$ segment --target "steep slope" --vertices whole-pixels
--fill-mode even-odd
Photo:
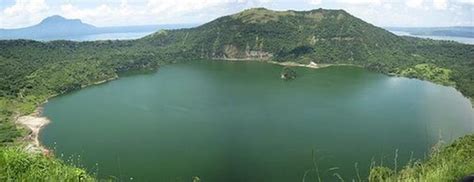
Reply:
[[[274,11],[261,8],[247,10],[233,15],[222,17],[196,28],[165,32],[160,32],[145,38],[155,45],[172,42],[182,50],[202,58],[227,59],[270,59],[282,61],[291,60],[306,62],[312,61],[322,63],[346,63],[351,62],[364,64],[382,54],[389,54],[400,52],[400,47],[407,42],[401,38],[352,16],[343,10],[328,10],[320,9],[308,11]]]

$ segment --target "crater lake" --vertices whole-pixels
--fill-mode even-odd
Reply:
[[[448,143],[458,137],[474,131],[474,113],[470,101],[453,88],[414,79],[392,77],[368,71],[358,67],[338,66],[316,69],[293,67],[297,75],[296,79],[289,81],[280,78],[282,66],[257,62],[195,61],[163,66],[156,72],[150,73],[121,75],[119,79],[107,83],[86,88],[50,99],[44,106],[43,115],[50,119],[51,123],[41,131],[41,142],[59,157],[76,164],[80,164],[99,177],[143,181],[191,181],[198,178],[202,181],[256,181],[317,181],[317,170],[324,181],[335,181],[338,175],[348,180],[367,177],[371,163],[403,166],[412,158],[423,159],[429,152],[430,148],[441,140]]]

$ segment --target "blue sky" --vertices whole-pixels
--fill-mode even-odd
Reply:
[[[276,10],[305,10],[321,8],[334,9],[343,9],[356,16],[377,26],[474,26],[474,0],[0,0],[0,28],[18,28],[36,24],[46,17],[53,15],[61,15],[67,18],[79,18],[85,22],[98,26],[112,26],[158,24],[204,23],[223,15],[235,13],[244,9],[255,7],[264,7]]]

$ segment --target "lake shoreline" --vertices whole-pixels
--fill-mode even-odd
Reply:
[[[290,62],[292,61],[286,62],[282,62],[270,61],[266,61],[266,63],[274,64],[283,66],[294,67],[304,67],[308,68],[317,69],[332,66],[332,64],[318,64],[311,61],[309,64],[303,64],[295,62]]]
[[[49,97],[42,103],[31,113],[26,115],[18,116],[14,119],[14,122],[19,125],[20,125],[29,130],[30,133],[23,138],[26,142],[25,151],[32,153],[46,153],[44,154],[50,153],[50,150],[46,147],[42,145],[39,139],[40,134],[42,129],[48,125],[52,121],[43,115],[44,104],[48,103],[49,98],[50,99],[67,93],[62,93],[60,94],[56,94]],[[80,89],[95,85],[99,85],[118,79],[118,75],[114,75],[113,77],[102,80],[97,81],[90,84],[85,85],[81,85]]]
[[[39,140],[39,136],[40,132],[45,126],[51,122],[47,117],[42,116],[43,104],[47,103],[48,101],[43,102],[40,106],[36,108],[34,112],[28,115],[20,116],[19,117],[15,119],[15,123],[21,125],[30,131],[30,133],[23,139],[27,142],[26,151],[33,153],[48,153],[49,151],[46,147],[42,146]]]
[[[42,129],[48,125],[52,121],[43,115],[43,105],[47,103],[49,99],[62,95],[67,93],[62,93],[60,94],[56,94],[49,97],[34,110],[34,112],[27,115],[19,116],[14,119],[15,123],[20,125],[29,130],[30,133],[26,136],[24,136],[24,140],[26,141],[27,145],[25,148],[26,151],[33,153],[50,153],[49,149],[41,144],[39,137]],[[344,65],[332,64],[317,64],[313,62],[309,64],[303,64],[295,62],[287,61],[289,62],[283,62],[269,61],[265,60],[260,62],[266,63],[292,67],[304,67],[308,68],[315,69],[323,68],[333,66],[344,66]],[[74,90],[76,91],[90,86],[103,84],[117,79],[120,77],[117,74],[112,77],[102,80],[97,81],[90,84],[85,85],[81,85],[80,89]],[[222,59],[220,60],[235,62],[248,61],[252,62],[256,60],[240,59]],[[355,66],[353,65],[346,65],[347,66]]]
[[[42,115],[43,105],[47,103],[49,99],[66,93],[62,93],[60,94],[52,95],[44,102],[37,107],[33,113],[26,115],[17,117],[14,122],[26,127],[31,133],[26,136],[25,137],[28,144],[26,149],[29,151],[39,151],[48,153],[49,151],[46,147],[42,146],[39,140],[39,135],[42,129],[48,125],[52,121]],[[261,60],[239,59],[213,59],[216,60],[220,60],[234,62],[247,62],[245,61],[254,62],[261,62],[265,63],[291,67],[303,67],[312,69],[316,69],[325,68],[333,66],[348,66],[363,67],[358,65],[346,64],[318,64],[311,61],[309,64],[303,64],[295,62],[289,61],[283,62],[279,62],[267,60]],[[112,77],[102,80],[97,81],[93,83],[86,85],[82,85],[79,90],[90,86],[103,84],[117,79],[120,77],[117,74]],[[471,105],[474,109],[474,99],[462,95],[471,102]],[[393,76],[407,78],[399,75],[383,74],[389,76]],[[418,80],[427,81],[431,83],[437,84],[437,83],[427,80],[418,79]],[[455,87],[451,87],[456,89],[459,92]]]
[[[368,166],[370,158],[377,154],[372,153],[386,142],[386,150],[379,153],[388,153],[404,140],[413,138],[413,145],[404,146],[401,151],[415,150],[414,158],[422,158],[440,133],[436,126],[430,125],[430,117],[411,120],[419,113],[424,112],[424,108],[406,108],[413,100],[415,105],[431,104],[435,107],[431,116],[444,116],[432,123],[448,123],[443,114],[447,114],[446,118],[466,118],[461,114],[450,114],[470,109],[463,104],[456,112],[454,103],[466,103],[453,89],[441,88],[427,82],[416,80],[392,78],[354,66],[337,66],[321,69],[289,67],[300,75],[293,81],[285,81],[278,78],[285,66],[268,64],[262,61],[241,62],[197,60],[163,67],[160,72],[120,76],[117,81],[65,95],[51,100],[45,105],[43,114],[54,121],[41,134],[41,142],[59,157],[64,158],[80,154],[87,166],[93,166],[98,161],[104,174],[117,176],[120,172],[114,169],[117,163],[107,159],[110,155],[106,148],[121,151],[116,158],[120,158],[123,166],[122,175],[135,176],[159,176],[151,170],[140,167],[170,161],[175,164],[185,162],[207,171],[231,151],[239,152],[231,160],[243,167],[252,162],[270,161],[282,164],[271,167],[278,170],[294,165],[287,161],[303,162],[311,159],[312,150],[325,150],[335,154],[335,161],[346,167],[341,169],[341,174],[351,172],[352,161],[361,161],[361,165]],[[337,152],[337,147],[344,143],[350,148],[367,142],[366,151],[361,157],[344,158],[351,152]],[[256,152],[265,151],[275,146],[284,146],[298,150],[278,150],[271,155],[255,157]],[[344,140],[317,140],[313,139],[333,135],[335,131],[348,134]],[[462,122],[452,122],[454,126],[445,132],[463,131]],[[301,174],[305,167],[290,167],[288,172]],[[370,136],[387,136],[387,139],[370,142]],[[136,143],[135,150],[129,150],[123,142]],[[354,131],[349,127],[365,125],[370,128]],[[177,167],[164,171],[163,177],[177,170]],[[185,175],[201,175],[205,172],[190,173],[185,168]],[[253,174],[262,173],[258,167],[252,166]],[[432,88],[441,91],[426,93],[421,91]],[[405,138],[398,138],[398,131],[405,131]],[[208,151],[198,152],[203,146],[211,146]],[[322,166],[330,166],[333,161],[321,162]],[[210,172],[206,178],[211,179],[217,176]],[[315,142],[324,147],[314,149]],[[453,102],[444,102],[438,98],[444,98]],[[236,145],[216,145],[230,142]],[[237,159],[249,159],[241,164]],[[363,137],[369,141],[358,143]],[[140,156],[131,160],[126,156]],[[151,158],[145,156],[155,154],[161,153]],[[226,170],[241,172],[221,166]],[[367,174],[365,168],[361,175]],[[404,157],[399,163],[405,163]],[[350,136],[364,136],[359,138]],[[246,150],[253,147],[252,151]]]
[[[316,63],[312,61],[308,64],[304,64],[292,61],[285,61],[283,62],[273,61],[265,59],[261,59],[241,58],[214,58],[210,60],[218,61],[222,61],[239,62],[260,62],[265,63],[291,67],[304,67],[314,69],[324,68],[332,66],[346,66],[363,67],[361,66],[350,64],[336,64],[320,63]]]
[[[261,62],[279,65],[283,66],[294,67],[304,67],[314,69],[325,68],[333,66],[352,66],[367,69],[362,66],[350,64],[319,64],[315,63],[312,61],[308,64],[303,64],[291,61],[283,62],[269,61],[265,60]],[[426,81],[430,83],[442,86],[454,88],[454,89],[462,94],[466,99],[470,101],[472,109],[473,107],[474,109],[474,98],[471,98],[461,93],[456,86],[449,85],[445,85],[428,80],[426,80],[418,78],[411,78],[400,75],[399,74],[381,73],[382,74],[386,75],[390,77],[397,77],[404,78],[415,79],[423,81]],[[248,61],[246,60],[237,60],[240,61]],[[229,60],[232,61],[237,61],[235,60]],[[381,72],[378,72],[376,73],[380,73]]]

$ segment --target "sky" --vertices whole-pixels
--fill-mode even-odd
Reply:
[[[274,10],[308,10],[320,8],[331,9],[343,9],[357,17],[375,25],[385,27],[391,26],[404,27],[462,26],[474,26],[474,0],[0,0],[0,28],[20,28],[36,24],[46,17],[54,15],[60,15],[67,18],[80,19],[84,22],[98,26],[116,26],[162,24],[199,24],[207,22],[224,15],[232,14],[253,7],[263,7]]]

